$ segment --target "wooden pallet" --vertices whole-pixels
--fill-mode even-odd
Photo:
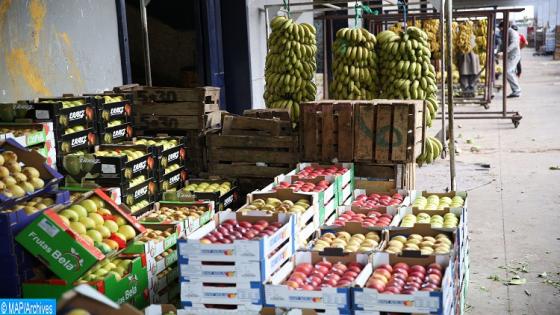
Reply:
[[[354,162],[360,161],[376,163],[409,163],[414,162],[417,156],[421,154],[425,140],[425,126],[424,121],[425,105],[423,101],[407,100],[375,100],[371,101],[360,101],[354,102]]]
[[[354,173],[356,178],[355,183],[355,188],[374,188],[380,191],[388,191],[394,189],[406,189],[411,190],[415,189],[415,179],[416,163],[402,163],[382,164],[366,163],[363,162],[359,163],[355,163]]]
[[[298,144],[297,137],[293,136],[227,135],[211,134],[207,134],[206,141],[208,168],[209,174],[213,176],[227,176],[237,178],[241,177],[272,178],[280,174],[288,172],[293,169],[298,161]]]
[[[132,85],[115,88],[115,90],[125,92],[132,92],[135,106],[134,109],[136,126],[146,129],[177,129],[200,130],[206,129],[206,122],[207,114],[211,112],[219,111],[219,107],[220,89],[216,87],[203,87],[190,89],[184,88],[158,87],[152,87]]]
[[[292,134],[291,122],[277,119],[266,119],[249,117],[239,116],[232,116],[228,115],[223,118],[222,129],[222,135],[252,135],[275,136],[288,136]]]
[[[326,101],[310,102],[301,104],[300,127],[300,137],[302,157],[302,161],[325,162],[331,162],[334,158],[341,162],[353,161],[353,106],[351,102],[345,101]]]

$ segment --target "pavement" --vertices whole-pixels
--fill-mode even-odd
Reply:
[[[466,314],[560,314],[560,61],[552,61],[551,56],[533,56],[534,49],[523,49],[523,72],[520,82],[522,89],[522,97],[508,100],[508,110],[518,110],[523,117],[518,128],[514,128],[511,120],[456,120],[456,142],[461,151],[457,158],[457,189],[469,191],[470,280],[466,310]],[[430,191],[442,191],[450,186],[448,158],[431,165],[418,168],[416,189],[426,189]],[[502,108],[501,93],[497,93],[489,110],[496,111]],[[461,105],[456,110],[469,110],[486,111],[477,105]],[[516,277],[526,284],[506,284]]]

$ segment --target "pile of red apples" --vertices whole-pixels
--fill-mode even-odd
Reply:
[[[403,195],[396,193],[391,196],[387,195],[382,195],[375,193],[371,193],[370,195],[362,194],[357,196],[353,202],[351,206],[363,207],[373,209],[390,206],[395,206],[400,205],[403,201]]]
[[[296,176],[301,179],[313,179],[319,176],[333,176],[342,175],[346,173],[349,169],[339,166],[332,165],[334,166],[323,167],[319,166],[309,166],[300,171]]]
[[[251,240],[273,235],[283,224],[279,222],[270,223],[264,220],[260,220],[254,223],[251,223],[247,221],[238,221],[231,219],[225,221],[214,230],[201,238],[200,242],[204,244],[210,244],[214,243],[229,244],[236,240]]]
[[[332,226],[340,227],[345,226],[346,222],[359,222],[364,227],[384,227],[389,226],[393,218],[393,215],[386,213],[382,213],[376,210],[370,210],[367,214],[361,213],[357,213],[351,210],[348,210],[342,214],[333,222]]]
[[[321,192],[326,190],[330,185],[329,181],[323,180],[315,184],[315,183],[300,181],[295,181],[291,184],[287,182],[283,181],[277,184],[277,189],[291,189],[295,192]]]
[[[351,285],[355,279],[363,269],[363,265],[356,262],[352,262],[345,264],[341,262],[332,263],[328,261],[324,260],[313,265],[309,263],[302,263],[297,265],[289,278],[285,281],[285,285],[289,286],[291,289],[311,291],[316,290],[320,290],[323,288],[332,288],[347,287]]]
[[[385,264],[378,266],[366,283],[366,288],[376,289],[379,293],[390,294],[412,294],[418,291],[434,291],[439,289],[441,285],[441,280],[443,276],[443,267],[439,264],[433,263],[426,267],[419,265],[414,265],[410,266],[402,261],[393,265]]]

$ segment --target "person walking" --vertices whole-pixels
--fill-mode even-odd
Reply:
[[[510,85],[512,92],[507,98],[513,98],[521,96],[521,88],[519,84],[518,78],[516,74],[517,66],[519,62],[521,57],[520,44],[520,40],[519,33],[515,31],[511,26],[507,28],[508,35],[508,39],[506,50],[507,54],[506,69],[505,68],[507,81]],[[504,33],[504,22],[500,22],[500,30],[503,35]]]
[[[512,25],[512,28],[519,33],[520,43],[520,48],[521,50],[527,46],[528,45],[528,41],[527,40],[523,34],[518,32],[518,28],[516,25]],[[516,74],[518,78],[520,78],[522,71],[522,69],[521,60],[520,60],[517,65]]]

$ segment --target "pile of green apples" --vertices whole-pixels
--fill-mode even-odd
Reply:
[[[86,242],[98,248],[101,252],[105,254],[119,249],[119,243],[115,240],[120,240],[124,243],[128,242],[136,237],[136,231],[123,217],[108,210],[104,201],[99,196],[92,196],[62,210],[58,214],[62,221],[76,233],[80,235]]]
[[[452,198],[445,196],[440,198],[439,196],[435,195],[431,195],[427,197],[421,196],[417,197],[413,203],[412,206],[422,210],[443,210],[447,207],[452,208],[461,207],[464,203],[463,198],[459,196],[455,196]]]
[[[125,276],[129,273],[130,266],[132,262],[132,259],[116,258],[112,258],[110,259],[106,259],[102,261],[97,264],[77,281],[79,283],[85,283],[99,281],[104,279],[111,274],[115,276],[116,280],[119,281]]]
[[[146,153],[142,151],[138,150],[124,149],[126,150],[99,150],[95,152],[95,155],[98,156],[114,157],[125,156],[127,157],[129,162],[130,161],[143,157]]]
[[[123,97],[121,96],[117,96],[113,97],[108,95],[103,95],[102,97],[104,101],[105,104],[112,103],[120,102],[123,101]],[[101,96],[96,96],[96,98],[101,98]]]
[[[440,215],[430,215],[426,213],[420,213],[415,216],[414,214],[407,214],[403,217],[400,227],[413,227],[417,223],[422,223],[431,224],[431,228],[455,228],[458,226],[459,220],[454,213],[446,213],[443,217]]]
[[[229,182],[217,183],[211,183],[204,182],[200,183],[193,183],[189,184],[183,188],[183,191],[190,192],[220,192],[220,196],[224,195],[225,194],[230,190],[231,190],[231,183]]]
[[[70,108],[80,106],[85,104],[84,100],[83,99],[79,99],[81,100],[67,101],[49,100],[41,101],[41,103],[54,103],[58,102],[62,103],[62,107],[65,108]]]
[[[64,132],[65,135],[74,133],[79,132],[85,130],[85,127],[82,125],[78,125],[76,126],[67,128]]]
[[[107,126],[110,127],[118,126],[123,124],[124,122],[121,120],[117,120],[119,119],[115,120],[114,120],[107,123]]]
[[[136,139],[133,141],[135,145],[136,144],[150,146],[163,146],[163,149],[166,150],[174,147],[178,145],[179,144],[177,139]]]

